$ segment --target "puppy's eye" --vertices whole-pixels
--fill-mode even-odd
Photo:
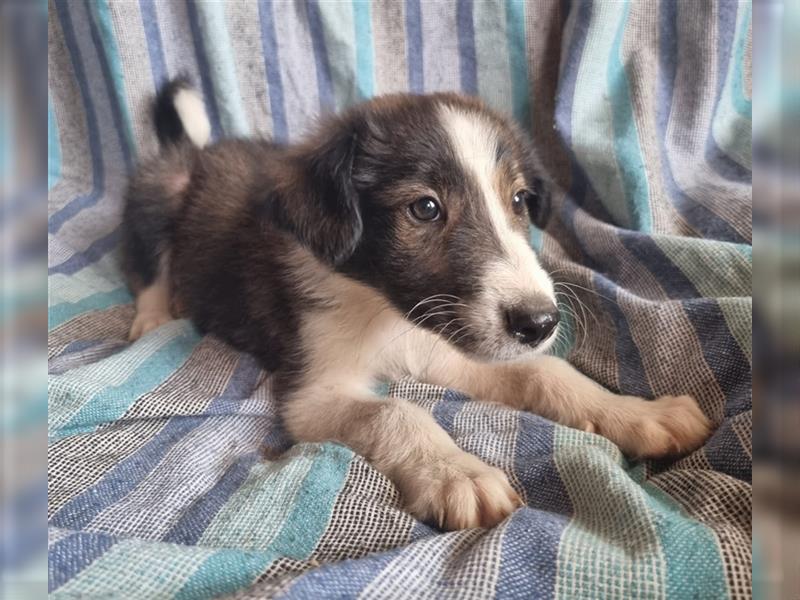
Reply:
[[[517,192],[514,196],[512,200],[512,208],[515,213],[516,214],[520,215],[524,213],[526,205],[531,200],[533,195],[530,191],[526,190],[522,190]]]
[[[441,214],[441,210],[437,201],[433,198],[429,196],[424,196],[413,202],[409,207],[410,212],[414,218],[420,221],[434,221],[440,218]]]

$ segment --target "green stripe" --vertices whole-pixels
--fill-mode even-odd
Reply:
[[[752,118],[752,101],[746,98],[744,87],[744,62],[745,48],[752,15],[752,5],[746,2],[744,6],[744,11],[738,31],[734,56],[734,64],[731,90],[732,98],[732,102],[737,112],[743,117],[750,119]]]
[[[665,254],[686,276],[704,297],[718,298],[725,297],[749,297],[752,293],[752,264],[739,250],[735,245],[699,239],[661,235],[657,235],[652,238],[658,246]]]
[[[557,425],[554,430],[554,460],[574,506],[574,516],[562,534],[557,563],[556,597],[568,600],[579,597],[727,598],[727,590],[720,548],[712,530],[686,513],[678,503],[661,489],[643,480],[645,473],[642,463],[629,463],[612,443],[604,438]]]
[[[288,556],[297,560],[308,559],[327,527],[335,502],[347,476],[354,454],[350,449],[337,444],[327,443],[320,446],[320,452],[315,459],[295,498],[292,509],[280,533],[269,547],[282,556]]]
[[[157,387],[175,372],[189,358],[201,337],[192,329],[188,329],[156,351],[139,365],[127,379],[119,385],[109,386],[89,399],[66,424],[56,430],[53,437],[58,438],[92,431],[100,424],[112,422],[122,417],[136,399]]]
[[[634,227],[626,192],[616,156],[614,112],[609,96],[608,57],[613,56],[621,20],[627,5],[619,2],[592,3],[592,13],[582,58],[579,63],[572,108],[571,127],[575,155],[614,223],[626,228]]]
[[[356,99],[361,100],[371,98],[374,94],[374,53],[372,37],[371,8],[369,0],[353,0],[353,7],[356,47]]]
[[[712,135],[719,148],[730,158],[747,169],[752,169],[752,103],[744,97],[743,84],[744,50],[750,19],[750,9],[749,5],[740,4],[736,17],[736,36],[732,45],[728,71],[718,76],[725,78],[722,93],[712,121]]]
[[[620,451],[607,439],[570,428],[556,426],[554,430],[554,460],[573,507],[573,517],[562,533],[557,555],[555,597],[570,600],[577,598],[664,598],[665,578],[663,552],[659,542],[653,511],[649,510],[646,494],[624,469],[626,462]]]
[[[621,61],[621,49],[630,10],[630,0],[625,0],[623,12],[620,17],[608,62],[607,82],[611,107],[614,136],[614,144],[618,167],[621,174],[628,210],[628,223],[640,231],[648,232],[652,230],[652,222],[647,175],[638,138],[627,76],[624,66]]]
[[[314,446],[298,446],[292,450],[285,460],[278,462],[260,462],[252,466],[246,480],[221,508],[206,528],[199,541],[201,545],[219,547],[243,547],[247,549],[259,549],[268,548],[286,521],[297,491],[311,468],[316,451]],[[257,520],[252,519],[251,514],[254,510],[261,513]]]
[[[353,454],[348,448],[334,444],[301,444],[292,449],[288,455],[279,462],[259,463],[253,466],[247,480],[225,504],[206,529],[198,542],[205,546],[242,547],[248,549],[264,549],[278,556],[288,556],[302,560],[310,554],[325,529],[334,503],[348,471]]]
[[[124,78],[119,51],[116,41],[107,0],[98,0],[88,3],[93,17],[97,25],[113,82],[113,91],[122,116],[125,142],[129,149],[131,157],[135,158],[137,153],[132,126],[132,122],[126,98]]]
[[[708,527],[686,514],[677,502],[659,488],[646,482],[643,487],[646,493],[646,502],[653,515],[653,520],[663,551],[663,558],[666,565],[666,587],[664,597],[669,598],[692,598],[715,599],[728,597],[725,570],[721,560],[720,549],[714,534]]]
[[[251,131],[242,101],[234,60],[233,52],[225,16],[226,3],[217,1],[207,2],[196,2],[201,35],[204,48],[207,54],[215,100],[219,109],[221,125],[225,133],[230,136],[247,136]]]
[[[513,114],[516,120],[526,129],[530,129],[530,120],[532,99],[531,95],[532,91],[529,84],[528,65],[526,47],[525,22],[525,3],[521,0],[506,0],[505,6],[506,12],[506,29],[509,59],[509,64],[511,75]]]
[[[69,600],[77,598],[170,598],[179,591],[184,583],[207,559],[213,551],[203,548],[131,539],[120,541],[75,577],[53,592],[51,598]]]
[[[222,595],[230,594],[252,583],[264,569],[275,558],[270,554],[263,552],[253,552],[231,549],[222,549],[211,555],[191,576],[173,598],[177,600],[191,600],[199,598],[215,598]]]
[[[719,299],[718,303],[725,319],[728,328],[732,335],[736,340],[742,351],[752,364],[752,297],[747,298]]]
[[[352,104],[357,100],[355,75],[357,71],[357,61],[356,48],[352,41],[356,38],[356,28],[354,20],[354,4],[350,2],[330,2],[322,1],[318,3],[320,12],[327,55],[330,66],[336,109],[342,109]]]
[[[89,296],[77,302],[69,302],[61,303],[49,308],[48,314],[49,318],[49,330],[52,330],[76,316],[89,311],[105,309],[115,305],[128,303],[132,301],[132,298],[126,287],[121,287],[108,292],[100,292]]]
[[[492,107],[506,114],[511,114],[513,109],[512,74],[510,70],[509,40],[506,28],[506,14],[493,3],[478,1],[473,4],[474,39],[477,74],[478,94]]]

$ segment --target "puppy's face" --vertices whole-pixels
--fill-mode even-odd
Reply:
[[[314,165],[337,171],[327,185],[337,188],[334,196],[323,202],[328,223],[315,234],[323,246],[330,241],[338,247],[322,249],[338,270],[381,291],[413,323],[435,332],[466,353],[485,360],[511,359],[547,348],[555,338],[558,320],[553,285],[528,243],[529,210],[536,210],[542,190],[532,170],[531,149],[514,127],[473,99],[441,94],[432,96],[389,96],[364,104],[343,116],[317,145],[330,155]]]

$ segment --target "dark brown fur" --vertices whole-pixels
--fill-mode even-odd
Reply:
[[[464,174],[436,117],[436,105],[445,103],[484,115],[496,126],[500,136],[499,164],[503,165],[503,193],[512,196],[519,187],[533,190],[537,185],[529,146],[519,132],[475,100],[449,94],[430,96],[397,95],[380,98],[325,120],[305,142],[285,148],[263,140],[227,140],[199,151],[185,143],[166,149],[160,156],[144,164],[131,182],[126,207],[125,264],[134,288],[152,283],[160,254],[169,251],[172,294],[202,332],[213,333],[234,346],[257,356],[268,370],[294,373],[303,368],[303,356],[296,339],[299,317],[312,301],[299,284],[302,278],[291,258],[291,251],[301,243],[331,268],[380,290],[400,311],[407,312],[423,297],[439,292],[456,295],[467,301],[480,290],[481,262],[498,253],[500,245],[490,229],[473,180]],[[442,199],[448,218],[422,227],[408,218],[407,207],[414,199],[432,192]],[[446,315],[423,324],[431,329],[444,326]]]

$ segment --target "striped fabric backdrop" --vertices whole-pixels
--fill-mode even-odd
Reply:
[[[391,0],[238,0],[49,0],[49,507],[50,589],[54,597],[209,598],[233,593],[239,597],[502,598],[749,598],[751,577],[751,4],[745,1]],[[392,382],[386,393],[410,399],[429,410],[460,446],[504,470],[527,504],[495,529],[442,533],[405,514],[393,485],[358,456],[339,444],[290,444],[280,428],[268,378],[253,361],[178,320],[129,345],[125,340],[134,310],[118,266],[121,202],[126,176],[140,158],[157,151],[148,103],[159,84],[179,73],[188,73],[203,91],[215,138],[256,134],[296,141],[318,115],[387,92],[455,90],[479,96],[529,129],[548,173],[559,185],[546,231],[531,229],[531,241],[559,282],[567,331],[556,351],[609,389],[648,396],[691,392],[718,427],[706,446],[677,462],[630,463],[602,437],[559,426],[533,415],[468,400],[456,392],[407,381]]]

